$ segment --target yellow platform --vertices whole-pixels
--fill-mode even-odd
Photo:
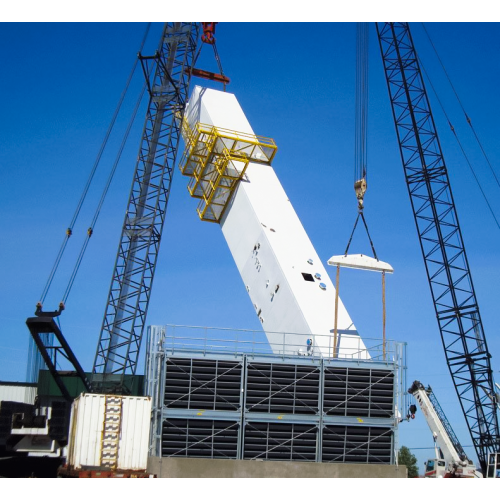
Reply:
[[[183,135],[186,142],[186,147],[180,165],[182,174],[191,177],[188,187],[191,196],[200,199],[197,211],[201,220],[219,223],[238,183],[244,176],[247,167],[250,162],[270,165],[277,150],[277,146],[272,139],[239,132],[199,123],[192,130],[184,120],[183,127]]]

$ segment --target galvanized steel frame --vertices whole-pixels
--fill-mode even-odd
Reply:
[[[245,459],[245,429],[247,425],[255,425],[265,423],[276,423],[304,425],[317,429],[317,436],[315,461],[322,461],[322,444],[323,434],[332,426],[367,427],[386,428],[391,435],[391,464],[395,459],[397,436],[397,429],[402,403],[400,389],[406,367],[405,344],[400,344],[395,359],[391,361],[353,361],[337,359],[309,358],[289,355],[285,360],[282,356],[256,356],[240,353],[225,355],[203,351],[177,352],[172,356],[178,359],[198,359],[231,361],[242,365],[240,405],[234,411],[191,408],[170,408],[164,405],[165,385],[168,360],[172,355],[162,340],[165,334],[165,328],[153,331],[148,330],[148,349],[146,360],[146,391],[153,399],[153,409],[150,439],[150,455],[160,457],[162,454],[162,426],[164,421],[175,419],[221,421],[233,422],[239,424],[237,459]],[[320,379],[317,411],[307,414],[252,412],[247,407],[248,364],[257,363],[266,363],[304,365],[318,367]],[[325,367],[332,366],[350,368],[369,368],[375,370],[388,370],[394,373],[393,391],[394,401],[399,407],[397,412],[388,418],[325,415],[323,404],[323,394]],[[368,439],[372,441],[379,436]]]
[[[202,352],[203,354],[238,355],[244,353],[253,358],[266,356],[279,357],[284,360],[290,357],[295,359],[299,348],[305,347],[308,336],[302,333],[292,332],[266,332],[273,334],[277,337],[281,336],[281,340],[270,343],[265,333],[261,331],[241,329],[176,325],[168,324],[161,327],[155,326],[149,328],[161,328],[163,332],[162,343],[164,351],[171,355],[186,352]],[[394,357],[400,357],[400,347],[401,343],[386,339],[385,343],[379,339],[367,338],[363,338],[364,347],[354,352],[352,348],[340,349],[337,354],[339,359],[348,359],[353,361],[371,359],[371,362],[382,361],[386,358]],[[315,339],[326,338],[333,341],[333,335],[315,335]],[[312,353],[305,356],[318,358],[322,356],[313,349]]]
[[[408,23],[376,23],[379,41],[405,175],[420,243],[447,362],[481,466],[485,470],[488,452],[498,451],[500,447],[499,429],[494,398],[495,389],[488,350],[461,232],[445,163]]]
[[[185,107],[192,68],[194,64],[198,42],[199,28],[198,23],[166,23],[158,51],[151,57],[139,56],[145,73],[150,97],[143,135],[123,227],[109,294],[93,368],[93,387],[95,391],[128,393],[129,388],[123,386],[125,373],[135,374],[159,249],[180,137],[180,130]]]

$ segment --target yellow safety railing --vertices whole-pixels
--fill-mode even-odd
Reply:
[[[219,223],[238,183],[244,176],[247,167],[250,162],[270,165],[278,149],[273,139],[263,137],[199,123],[192,130],[184,119],[182,130],[186,146],[180,165],[181,173],[192,178],[187,186],[191,196],[200,199],[197,211],[201,220]]]

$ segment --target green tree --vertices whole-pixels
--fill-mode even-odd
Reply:
[[[398,453],[398,464],[407,466],[408,472],[408,477],[413,478],[418,477],[419,471],[417,465],[417,459],[411,452],[409,448],[402,446]]]

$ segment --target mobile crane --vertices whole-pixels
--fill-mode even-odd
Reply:
[[[426,461],[425,478],[441,478],[446,477],[469,478],[483,478],[482,474],[477,470],[473,462],[467,457],[454,432],[429,385],[427,389],[418,381],[414,381],[408,392],[414,396],[420,407],[434,438],[436,454],[435,457]]]

